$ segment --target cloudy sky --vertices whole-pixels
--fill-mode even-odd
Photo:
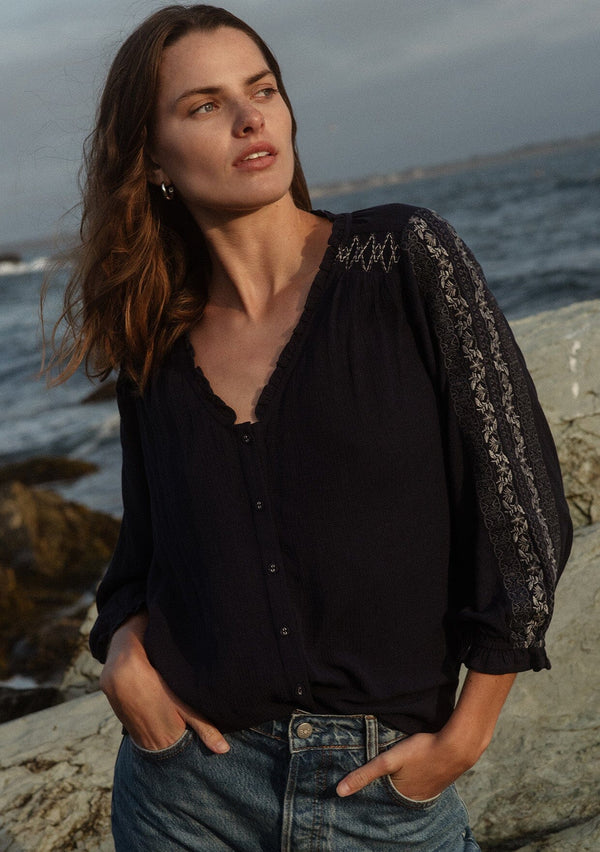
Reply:
[[[600,0],[267,0],[232,0],[224,5],[256,28],[277,54],[298,119],[300,149],[309,184],[355,177],[504,150],[527,143],[572,137],[600,131]],[[61,215],[77,201],[76,180],[82,143],[90,125],[105,71],[121,40],[150,12],[168,3],[155,0],[0,0],[0,30],[3,35],[0,57],[0,174],[3,202],[0,212],[0,245],[54,233]]]

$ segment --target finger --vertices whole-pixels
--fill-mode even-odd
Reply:
[[[220,731],[215,727],[205,720],[195,716],[191,716],[186,719],[187,724],[196,732],[204,744],[213,752],[219,754],[223,754],[230,750],[229,744]]]
[[[351,795],[362,789],[377,778],[390,773],[391,769],[388,759],[388,754],[384,752],[362,766],[348,774],[345,778],[340,781],[336,789],[338,795],[342,797]],[[397,771],[399,767],[395,764],[394,771]]]
[[[230,750],[229,744],[220,731],[206,719],[202,716],[196,713],[186,704],[179,699],[175,695],[161,677],[161,679],[166,693],[170,696],[178,711],[185,723],[196,732],[204,744],[212,751],[219,754],[222,754]]]

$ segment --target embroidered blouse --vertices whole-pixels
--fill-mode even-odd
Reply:
[[[121,416],[124,515],[117,549],[98,591],[99,615],[90,639],[93,654],[103,662],[112,633],[129,616],[145,607],[150,618],[144,642],[149,658],[176,694],[226,732],[284,716],[296,708],[323,713],[371,713],[407,733],[439,730],[452,712],[460,664],[488,674],[548,668],[543,638],[553,610],[554,589],[571,547],[571,529],[554,445],[521,354],[473,256],[451,227],[431,211],[398,204],[335,216],[328,247],[298,323],[257,403],[256,422],[235,423],[236,413],[214,394],[182,337],[139,398],[121,379],[118,397]]]

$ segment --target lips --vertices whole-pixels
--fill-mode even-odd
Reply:
[[[237,167],[243,166],[251,164],[256,165],[266,165],[270,159],[275,156],[277,152],[274,146],[269,143],[261,142],[252,145],[245,149],[235,161],[233,165]]]
[[[246,157],[244,159],[245,161],[255,159],[266,156],[271,156],[270,152],[264,151],[260,151],[262,152],[258,152],[250,154]]]

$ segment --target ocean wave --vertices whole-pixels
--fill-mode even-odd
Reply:
[[[11,275],[28,275],[32,272],[45,272],[49,267],[52,260],[48,257],[37,257],[32,260],[16,260],[18,261],[6,260],[0,261],[0,277]]]
[[[51,259],[47,256],[40,257],[26,261],[0,261],[0,277],[21,275],[40,272],[44,272],[50,267]]]
[[[103,420],[93,425],[86,436],[84,440],[72,446],[69,454],[75,457],[88,458],[94,454],[99,448],[108,443],[113,443],[119,437],[120,431],[120,418],[118,412],[113,412]]]
[[[0,680],[0,687],[7,687],[13,689],[31,689],[39,686],[38,682],[34,679],[28,676],[17,674],[6,680]]]

